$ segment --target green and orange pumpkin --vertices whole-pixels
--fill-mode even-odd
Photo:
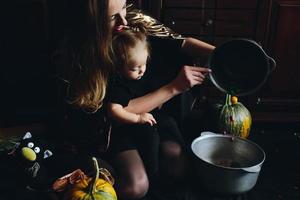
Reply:
[[[232,96],[228,94],[226,94],[226,99],[225,103],[222,107],[220,112],[219,123],[219,128],[221,132],[225,134],[229,134],[243,138],[247,138],[249,136],[252,123],[252,119],[251,115],[249,111],[242,103],[238,102],[238,98],[236,96]]]
[[[109,180],[106,180],[98,177],[101,172],[99,168],[98,163],[96,158],[93,158],[94,165],[96,172],[94,176],[95,177],[87,177],[81,180],[76,183],[67,191],[65,195],[64,200],[117,200],[117,196],[112,184],[114,183]],[[104,171],[106,174],[107,172]],[[107,175],[110,176],[110,174]]]

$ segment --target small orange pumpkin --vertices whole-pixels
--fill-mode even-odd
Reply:
[[[72,186],[66,193],[64,200],[117,200],[116,192],[115,191],[113,187],[113,181],[112,177],[108,171],[104,169],[103,168],[99,169],[98,163],[96,158],[93,157],[94,166],[96,171],[94,177],[87,177],[79,181],[73,185]],[[99,178],[99,173],[100,173],[106,177],[110,177],[110,179],[105,180],[101,178]]]

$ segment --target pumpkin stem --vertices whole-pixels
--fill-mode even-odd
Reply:
[[[93,195],[96,191],[96,183],[99,177],[99,167],[97,159],[94,157],[92,158],[94,163],[94,168],[96,172],[91,182],[93,183],[90,185],[90,190],[89,192],[92,197]]]
[[[230,94],[226,94],[226,99],[225,104],[227,105],[231,105],[232,104],[231,101],[231,95]]]

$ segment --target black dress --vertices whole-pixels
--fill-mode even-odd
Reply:
[[[157,122],[157,125],[152,126],[148,124],[120,124],[116,122],[113,123],[109,148],[109,154],[113,156],[121,152],[134,149],[138,151],[145,165],[147,171],[150,176],[158,170],[158,166],[159,146],[161,142],[171,140],[178,142],[182,145],[184,144],[180,130],[178,120],[180,117],[178,112],[176,113],[173,111],[179,111],[178,107],[179,103],[178,99],[166,103],[162,110],[156,109],[150,112],[152,113]],[[121,104],[125,108],[131,99],[142,96],[160,87],[175,78],[180,69],[180,63],[171,63],[169,59],[166,60],[162,59],[167,57],[163,56],[168,52],[174,55],[181,53],[180,50],[182,41],[180,40],[155,38],[150,38],[153,54],[150,55],[151,59],[147,66],[144,76],[139,80],[127,80],[118,75],[115,76],[110,83],[110,86],[108,90],[108,102]],[[177,119],[172,116],[173,114],[178,117]],[[161,46],[165,47],[165,49],[160,47]],[[171,55],[166,55],[170,58]]]

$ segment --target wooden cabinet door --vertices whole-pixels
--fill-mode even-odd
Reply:
[[[300,21],[299,23],[300,15],[300,1],[290,1],[278,0],[276,1],[270,1],[270,8],[269,18],[267,22],[267,31],[264,43],[265,48],[268,52],[276,61],[277,65],[275,70],[271,73],[267,82],[264,86],[258,93],[254,103],[253,111],[255,111],[255,117],[257,120],[268,121],[295,122],[300,122]]]

